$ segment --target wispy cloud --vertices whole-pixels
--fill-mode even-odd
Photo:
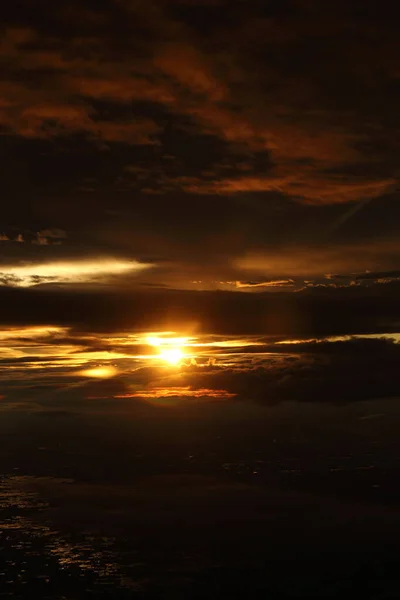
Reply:
[[[243,281],[227,282],[234,284],[238,288],[274,288],[291,287],[295,285],[294,280],[290,279],[277,279],[275,280],[274,279],[270,280]]]
[[[38,264],[12,265],[4,265],[0,266],[0,281],[5,285],[9,285],[27,287],[44,283],[87,283],[93,281],[106,281],[108,277],[125,274],[139,272],[149,268],[153,265],[131,261],[125,261],[109,259],[101,259],[89,261],[80,260],[67,262],[53,262]]]

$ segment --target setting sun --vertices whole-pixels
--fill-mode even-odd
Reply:
[[[184,351],[185,344],[189,338],[181,337],[176,338],[172,337],[151,336],[147,338],[147,343],[158,350],[158,358],[173,366],[178,365],[181,361],[181,360],[187,356]]]
[[[184,354],[181,348],[168,348],[160,350],[160,357],[168,363],[172,365],[176,365],[184,358]]]
[[[160,346],[161,344],[162,343],[160,338],[155,336],[151,336],[147,338],[147,343],[152,346]]]

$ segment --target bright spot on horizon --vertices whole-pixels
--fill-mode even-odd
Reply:
[[[161,340],[159,337],[155,337],[151,336],[147,338],[147,342],[149,345],[157,347],[161,345]]]
[[[163,360],[173,367],[177,365],[187,356],[184,352],[185,343],[187,342],[188,338],[184,337],[175,338],[169,337],[150,336],[146,338],[148,344],[158,349],[159,354],[158,358]]]
[[[172,365],[176,365],[184,358],[184,354],[181,348],[177,347],[178,348],[168,348],[161,350],[160,351],[160,358],[164,360],[168,363]]]
[[[111,366],[100,366],[96,367],[82,371],[80,374],[87,377],[96,378],[109,378],[116,374],[117,370]]]
[[[41,283],[52,282],[50,283],[87,282],[102,276],[123,274],[132,271],[138,272],[153,266],[153,265],[136,261],[122,261],[114,259],[101,259],[88,261],[54,262],[38,264],[12,265],[0,266],[0,275],[4,278],[10,277],[6,284],[23,287],[29,287]]]

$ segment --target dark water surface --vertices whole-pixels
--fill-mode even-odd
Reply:
[[[84,414],[3,412],[1,426],[0,532],[1,536],[0,591],[2,597],[75,599],[86,598],[338,598],[344,597],[399,598],[400,471],[399,402],[395,400],[363,403],[346,407],[286,404],[267,409],[238,403],[151,410],[141,414]]]

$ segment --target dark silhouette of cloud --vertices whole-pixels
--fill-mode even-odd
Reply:
[[[41,288],[0,288],[0,298],[3,308],[0,318],[2,326],[21,325],[53,325],[73,327],[80,338],[84,332],[90,336],[93,332],[194,330],[200,333],[232,335],[270,335],[288,337],[305,337],[336,335],[397,332],[399,316],[398,283],[393,282],[385,285],[377,285],[365,289],[355,286],[340,288],[306,288],[300,292],[280,291],[273,294],[266,292],[251,294],[245,292],[199,291],[139,289],[133,292],[103,287],[88,289],[62,287],[53,289]]]
[[[210,368],[188,366],[188,381],[194,386],[205,386],[218,389],[224,389],[236,394],[239,401],[254,401],[268,406],[283,401],[330,403],[341,404],[376,398],[395,397],[400,394],[400,378],[397,372],[397,366],[400,355],[400,346],[389,340],[363,340],[338,342],[316,342],[299,344],[299,348],[290,345],[283,350],[280,358],[273,358],[269,361],[258,357],[254,361],[253,366],[227,369],[216,367]]]
[[[395,143],[395,132],[386,115],[396,120],[397,32],[386,14],[384,43],[376,26],[376,11],[365,12],[363,19],[342,0],[325,10],[305,0],[293,4],[277,15],[272,6],[255,2],[239,5],[193,3],[189,12],[174,2],[163,3],[109,2],[93,9],[91,3],[68,2],[61,11],[45,1],[33,13],[29,1],[18,1],[18,9],[6,9],[2,53],[8,64],[0,91],[2,102],[0,122],[6,132],[28,139],[52,139],[82,135],[99,146],[117,143],[140,145],[162,144],[166,129],[165,119],[156,118],[157,111],[182,116],[195,135],[215,136],[225,144],[225,162],[193,175],[160,169],[161,180],[143,188],[165,193],[170,185],[195,194],[225,194],[278,191],[311,204],[333,204],[379,197],[392,189],[397,180],[396,169],[383,166],[387,155],[383,147]],[[241,147],[251,158],[233,174],[223,173]],[[251,159],[260,151],[266,151],[272,159],[266,173],[258,173]],[[356,166],[368,162],[381,165],[381,173],[366,170],[361,176]],[[192,16],[201,8],[203,18],[198,22]],[[375,157],[371,161],[369,148],[375,144]],[[76,22],[85,23],[76,34]],[[206,32],[198,23],[208,23]],[[40,86],[31,86],[34,80],[40,81]]]

